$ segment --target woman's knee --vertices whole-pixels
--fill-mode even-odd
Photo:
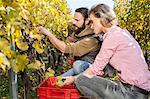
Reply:
[[[89,78],[82,74],[80,74],[75,81],[76,86],[88,86],[92,84],[91,82],[92,82],[91,78]]]
[[[80,77],[79,75],[75,81],[75,83],[78,89],[79,85],[80,86],[84,85],[85,77],[82,75],[80,75]]]

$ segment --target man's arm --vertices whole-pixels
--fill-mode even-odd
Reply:
[[[67,45],[66,46],[65,42],[58,39],[51,33],[49,33],[48,37],[52,44],[59,50],[63,53],[65,52],[65,49]]]
[[[52,44],[59,50],[64,53],[65,51],[66,46],[67,46],[64,41],[62,41],[56,38],[55,35],[54,35],[49,31],[46,29],[42,27],[37,28],[39,29],[39,33],[44,34],[47,36],[48,36],[49,39]]]
[[[98,50],[99,46],[100,46],[98,41],[96,40],[98,39],[92,38],[88,37],[90,38],[84,38],[81,40],[75,43],[68,43],[67,47],[66,45],[65,53],[69,53],[75,55],[75,56],[79,56],[79,57],[84,55],[90,52]]]

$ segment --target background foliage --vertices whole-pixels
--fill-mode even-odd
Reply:
[[[27,0],[4,0],[6,1],[1,0],[0,5],[0,35],[1,36],[0,43],[0,52],[1,50],[0,59],[0,65],[5,72],[6,70],[6,65],[9,69],[11,65],[12,66],[15,72],[24,71],[25,68],[31,68],[38,69],[43,66],[45,65],[43,61],[36,58],[39,58],[37,54],[47,54],[48,56],[48,52],[47,48],[51,47],[45,37],[37,33],[36,27],[39,26],[43,26],[51,31],[61,38],[68,33],[68,22],[70,19],[70,13],[65,0],[31,0],[33,1]]]
[[[61,74],[63,69],[64,69],[68,69],[69,63],[64,64],[64,68],[61,65],[68,59],[60,53],[55,49],[53,47],[49,42],[46,37],[38,34],[36,28],[38,26],[43,26],[53,32],[60,39],[64,40],[64,36],[68,35],[68,23],[71,19],[69,9],[67,8],[67,4],[65,0],[0,0],[0,69],[0,98],[4,97],[8,97],[8,85],[7,70],[12,66],[16,73],[18,73],[18,83],[19,87],[18,89],[19,93],[19,97],[23,97],[25,90],[28,94],[30,90],[30,95],[28,99],[35,99],[37,95],[36,94],[36,88],[38,84],[42,81],[44,76],[51,76],[52,72],[51,68],[55,71],[57,75]],[[150,31],[149,16],[150,2],[147,0],[115,0],[115,8],[119,22],[122,28],[127,28],[132,34],[140,44],[144,53],[147,63],[150,63]]]
[[[0,98],[4,96],[8,96],[8,86],[7,71],[12,67],[15,72],[18,73],[19,89],[18,87],[19,95],[20,97],[24,96],[28,99],[33,99],[32,96],[35,96],[36,90],[37,85],[46,77],[51,76],[53,72],[52,69],[56,70],[57,74],[60,74],[63,68],[61,66],[64,60],[63,56],[51,45],[47,38],[43,35],[38,34],[36,29],[38,26],[42,26],[53,32],[59,38],[63,40],[64,40],[64,38],[68,33],[68,24],[71,20],[70,11],[67,7],[67,5],[66,0],[0,0],[0,69],[0,75],[1,73],[0,80],[5,79],[0,85],[4,85],[0,87]],[[35,92],[29,96],[30,91]],[[23,94],[26,93],[26,96]]]
[[[150,7],[150,3],[149,0],[115,0],[115,10],[117,14],[118,19],[120,26],[129,30],[138,42],[142,48],[146,60],[150,67],[150,23],[149,25],[150,19],[150,15],[149,17],[150,13],[149,11]]]

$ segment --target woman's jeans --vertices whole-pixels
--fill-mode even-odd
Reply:
[[[148,95],[146,94],[141,93],[135,90],[131,90],[133,89],[127,87],[120,82],[119,81],[117,82],[109,80],[108,79],[97,76],[90,77],[90,78],[86,76],[83,74],[82,74],[76,79],[75,83],[77,87],[81,93],[82,95],[90,97],[87,99],[148,99]]]
[[[85,61],[80,60],[76,60],[73,64],[73,68],[72,68],[66,72],[61,75],[62,77],[71,76],[79,74],[84,71],[89,67],[90,63]]]

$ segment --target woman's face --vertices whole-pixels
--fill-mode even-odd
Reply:
[[[89,17],[92,24],[91,27],[94,31],[95,34],[101,33],[103,28],[102,24],[100,22],[100,18],[97,18],[92,14],[91,13]]]

